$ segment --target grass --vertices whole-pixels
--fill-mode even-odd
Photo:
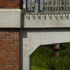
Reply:
[[[31,69],[34,70],[46,70],[46,69],[42,67],[32,66],[31,65]]]
[[[70,44],[68,43],[66,44],[61,44],[60,46],[59,57],[55,58],[53,56],[54,51],[52,47],[54,46],[49,46],[45,47],[47,46],[42,46],[35,51],[31,56],[31,70],[70,70]]]

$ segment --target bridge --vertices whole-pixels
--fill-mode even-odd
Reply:
[[[23,4],[27,6],[24,9],[25,12],[24,17],[24,23],[22,24],[25,29],[26,30],[22,30],[23,35],[21,34],[22,36],[20,37],[24,39],[22,39],[23,41],[23,70],[30,70],[30,55],[41,45],[51,44],[55,44],[57,45],[56,47],[59,45],[57,44],[68,42],[70,42],[70,37],[69,39],[70,33],[70,1],[68,0],[34,0],[36,1],[32,0],[26,0],[25,4]]]
[[[22,57],[23,55],[22,61],[23,59],[23,67],[22,65],[23,69],[21,70],[30,70],[30,55],[41,45],[45,45],[54,44],[59,45],[57,44],[63,43],[70,42],[70,0],[26,0],[25,2],[24,0],[23,10],[17,9],[0,9],[0,20],[1,18],[0,23],[1,23],[0,26],[2,28],[8,28],[6,27],[15,28],[19,28],[20,30],[20,34],[21,40],[20,38],[21,43],[20,41],[21,45],[21,50],[22,50],[21,52],[23,53]],[[8,15],[10,14],[11,16]]]

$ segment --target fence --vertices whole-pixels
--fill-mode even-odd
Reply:
[[[33,13],[31,12],[36,13],[69,13],[70,9],[70,0],[26,0],[25,4],[26,2],[26,12],[30,12]]]

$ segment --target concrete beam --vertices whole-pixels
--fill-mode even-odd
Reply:
[[[70,14],[60,14],[50,15],[52,14],[48,15],[49,14],[42,15],[44,14],[40,15],[42,14],[38,15],[26,14],[24,16],[25,20],[24,18],[24,28],[69,28],[70,26]]]
[[[21,24],[21,10],[19,9],[0,9],[0,28],[20,28]]]

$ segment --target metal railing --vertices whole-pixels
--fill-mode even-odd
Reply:
[[[33,13],[31,12],[36,13],[69,13],[70,11],[70,0],[26,0],[25,4],[26,2],[25,6],[26,4],[26,12],[28,12]]]

